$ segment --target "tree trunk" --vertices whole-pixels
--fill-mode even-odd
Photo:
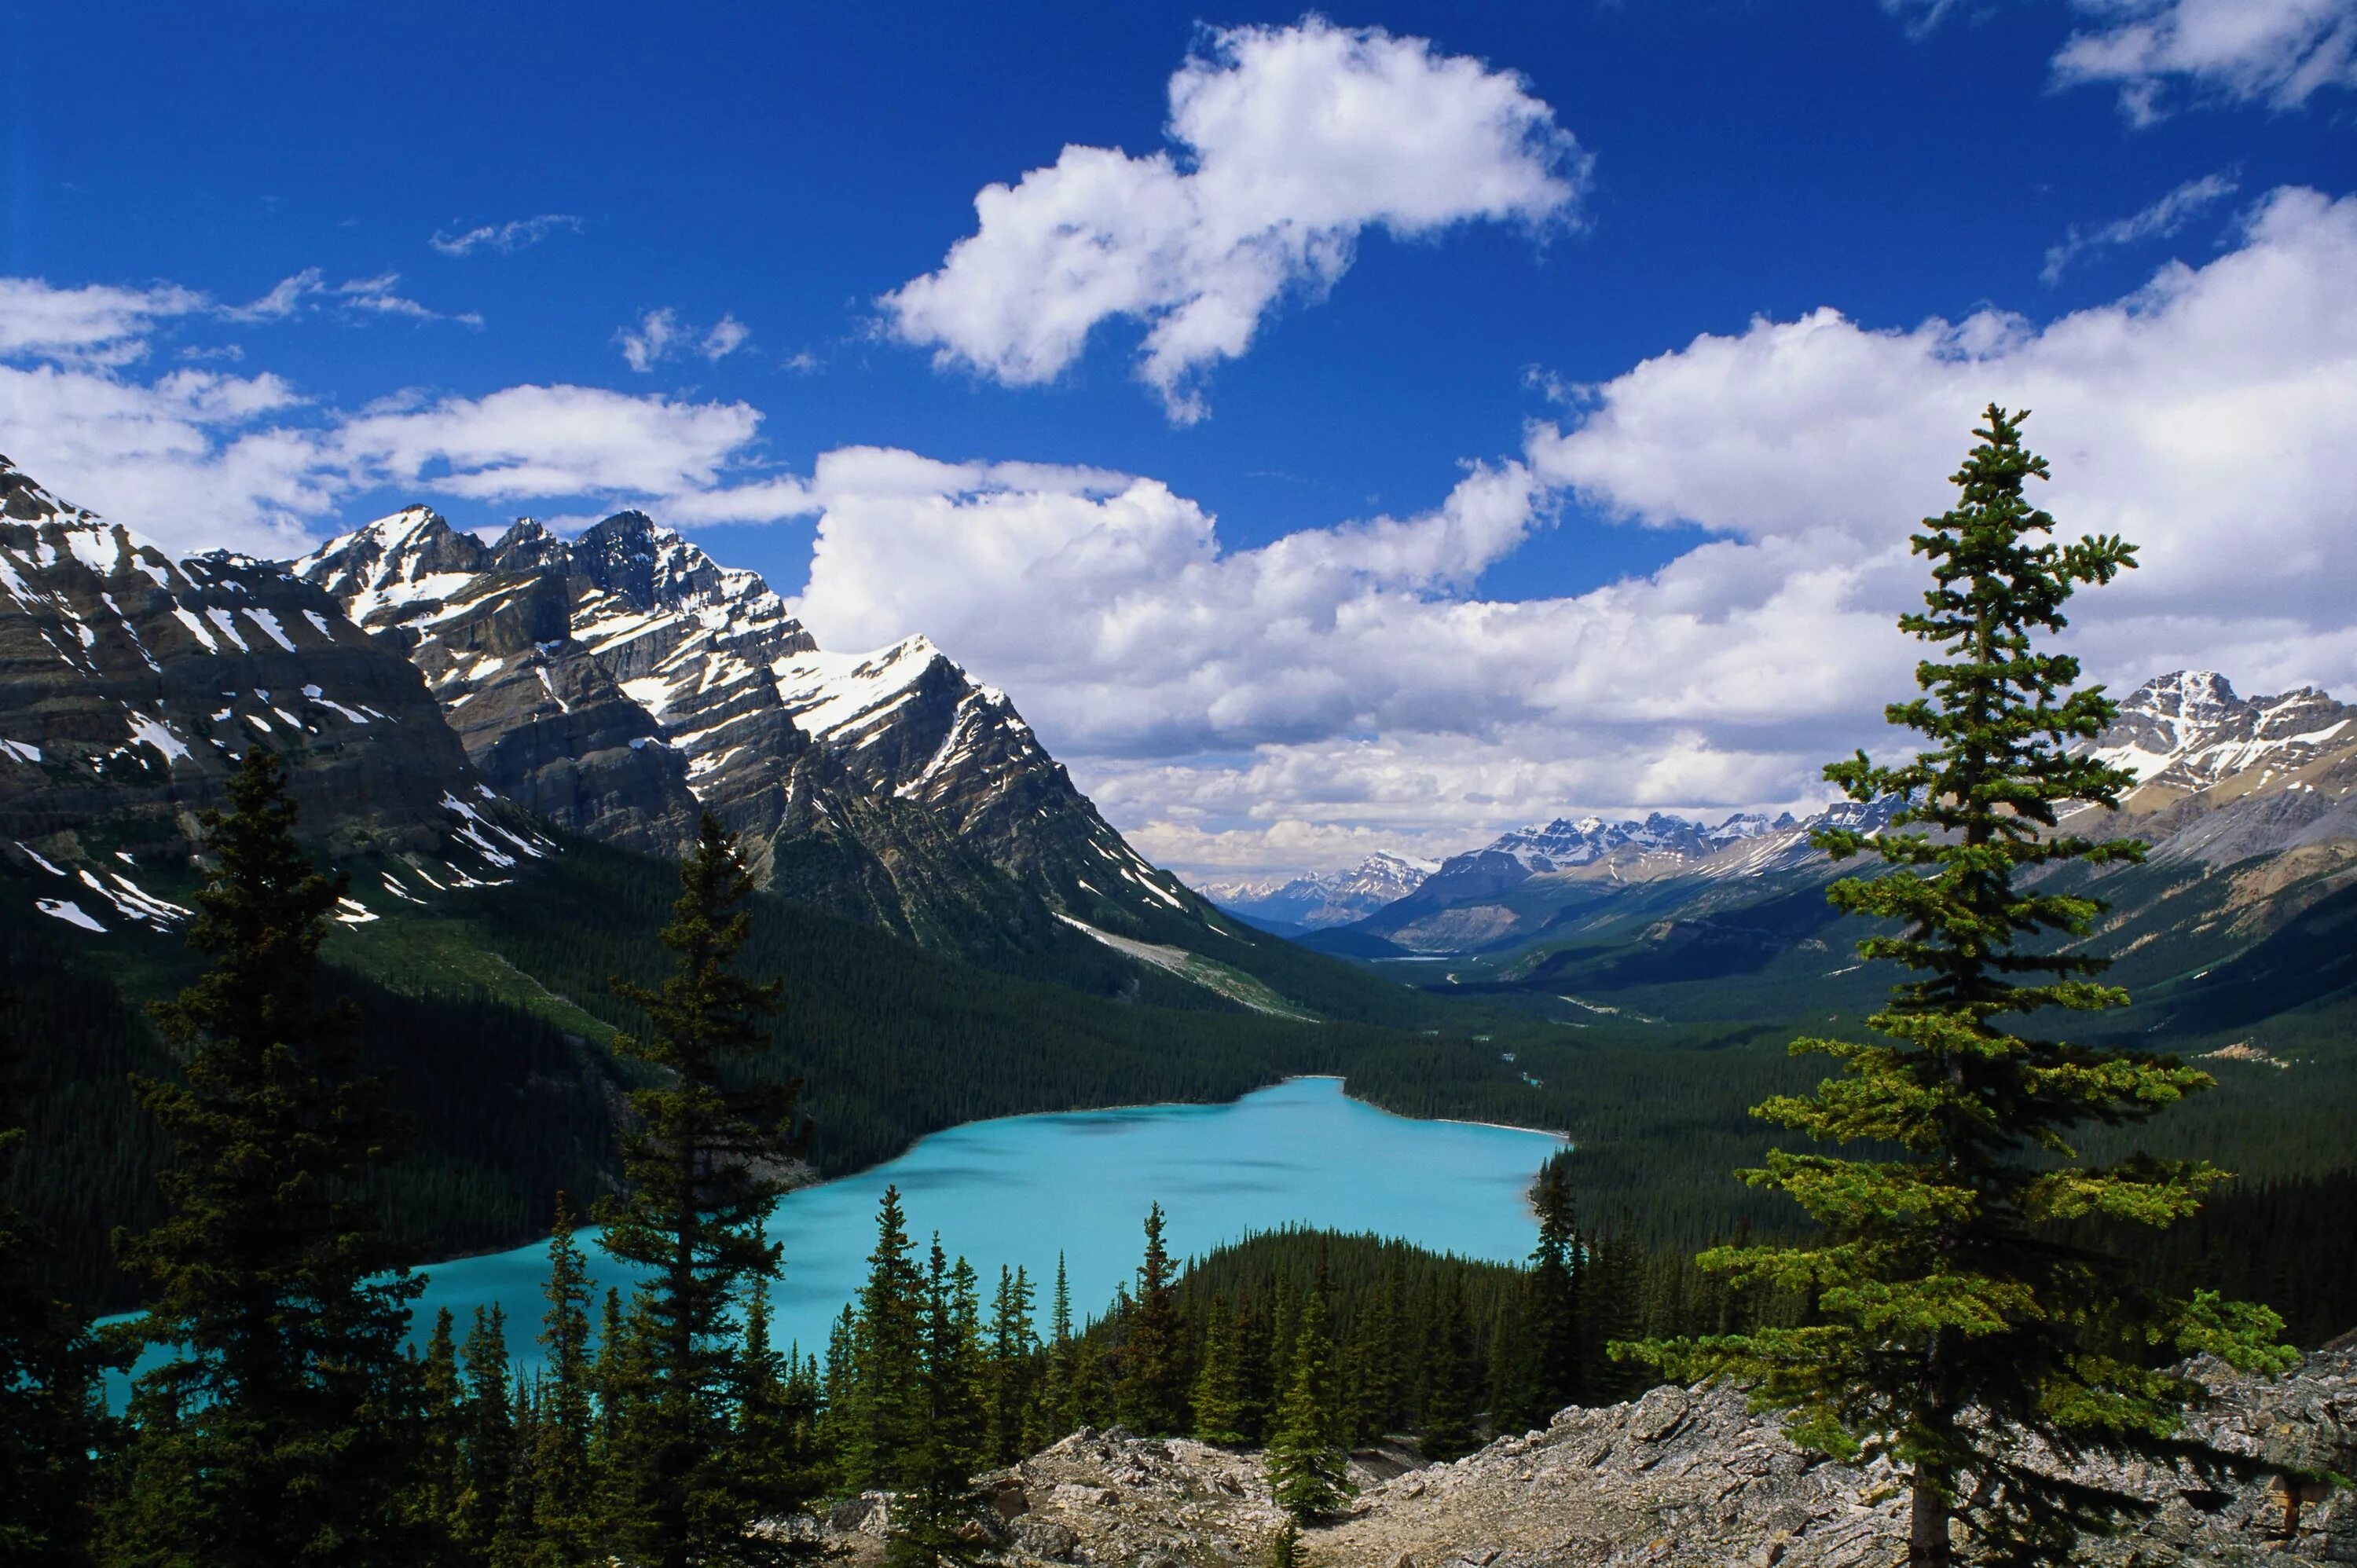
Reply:
[[[1951,1506],[1930,1478],[1918,1474],[1913,1485],[1910,1530],[1907,1561],[1911,1568],[1950,1568],[1953,1561],[1950,1544],[1949,1524]]]

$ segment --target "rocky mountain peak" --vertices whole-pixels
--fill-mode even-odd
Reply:
[[[2093,743],[2095,756],[2135,775],[2142,793],[2178,795],[2198,791],[2255,768],[2292,771],[2357,739],[2357,710],[2314,687],[2303,686],[2276,694],[2242,699],[2223,676],[2206,671],[2179,671],[2147,682],[2122,702],[2118,717]]]

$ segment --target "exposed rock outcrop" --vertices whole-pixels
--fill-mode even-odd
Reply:
[[[1394,1473],[1396,1455],[1364,1454],[1353,1472],[1362,1487],[1345,1515],[1303,1535],[1308,1561],[1320,1568],[1875,1568],[1904,1562],[1908,1501],[1887,1463],[1852,1468],[1797,1450],[1773,1417],[1750,1414],[1742,1393],[1724,1386],[1657,1388],[1633,1402],[1563,1411],[1544,1430],[1502,1439],[1461,1460]],[[1077,1433],[1011,1469],[982,1478],[995,1507],[981,1522],[1008,1561],[1166,1568],[1260,1563],[1281,1520],[1262,1475],[1262,1455],[1180,1440],[1144,1441],[1116,1431]],[[2157,1501],[2159,1511],[2120,1538],[2087,1543],[2077,1560],[2106,1568],[2299,1567],[2357,1563],[2357,1497],[2344,1490],[2292,1502],[2273,1477],[2222,1482],[2133,1466],[2101,1468],[2100,1478]],[[2212,1362],[2196,1370],[2221,1396],[2193,1424],[2214,1445],[2278,1466],[2357,1471],[2357,1348],[2317,1353],[2282,1380],[2245,1379]],[[879,1553],[889,1509],[872,1498],[824,1531],[860,1561]]]

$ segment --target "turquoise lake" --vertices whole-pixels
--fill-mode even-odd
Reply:
[[[1523,1194],[1558,1137],[1529,1131],[1401,1118],[1345,1097],[1340,1079],[1295,1079],[1221,1105],[1162,1105],[1003,1118],[932,1133],[889,1164],[785,1196],[770,1229],[784,1250],[784,1274],[774,1293],[777,1342],[823,1352],[831,1323],[863,1282],[882,1192],[896,1184],[920,1251],[933,1232],[984,1275],[985,1303],[1000,1264],[1024,1266],[1037,1283],[1042,1326],[1060,1250],[1066,1259],[1076,1317],[1100,1313],[1137,1265],[1148,1205],[1163,1204],[1171,1251],[1181,1257],[1287,1223],[1385,1234],[1461,1255],[1502,1261],[1524,1258],[1535,1241],[1535,1223]],[[511,1348],[528,1364],[535,1356],[547,1264],[545,1244],[432,1265],[416,1319],[422,1330],[447,1305],[463,1326],[476,1306],[498,1301],[507,1312]],[[591,1250],[599,1285],[628,1283],[628,1273]]]

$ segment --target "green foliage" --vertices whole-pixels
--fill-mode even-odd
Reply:
[[[1120,1422],[1142,1436],[1176,1434],[1185,1426],[1185,1384],[1181,1334],[1173,1289],[1173,1268],[1164,1243],[1164,1217],[1158,1203],[1152,1206],[1145,1222],[1146,1245],[1131,1310],[1125,1320],[1124,1369],[1117,1407]]]
[[[161,1225],[121,1244],[126,1263],[154,1286],[149,1312],[130,1332],[167,1350],[165,1361],[137,1379],[130,1410],[136,1428],[109,1522],[112,1552],[126,1560],[242,1565],[393,1563],[406,1554],[395,1495],[412,1448],[410,1367],[398,1350],[419,1281],[388,1269],[389,1251],[356,1200],[360,1176],[393,1137],[380,1085],[350,1076],[350,1009],[321,1001],[315,981],[319,949],[344,882],[318,874],[296,845],[283,764],[256,746],[230,786],[231,811],[201,817],[218,869],[199,895],[188,941],[212,961],[205,975],[156,1012],[167,1039],[190,1051],[185,1083],[144,1079],[138,1097],[177,1146],[162,1185],[168,1211]]]
[[[1205,1327],[1199,1371],[1192,1387],[1193,1436],[1205,1443],[1232,1445],[1250,1441],[1245,1429],[1249,1420],[1242,1354],[1243,1329],[1223,1298],[1213,1296],[1204,1315]]]
[[[2117,538],[2048,542],[2054,521],[2024,500],[2025,481],[2047,471],[2019,443],[2019,419],[1994,407],[1961,473],[1962,502],[1912,541],[1933,567],[1924,611],[1899,623],[1946,656],[1918,665],[1921,696],[1887,713],[1931,742],[1909,762],[1885,767],[1861,754],[1825,769],[1856,802],[1896,802],[1887,832],[1826,828],[1816,842],[1837,859],[1874,848],[1893,871],[1836,882],[1827,892],[1835,908],[1886,923],[1858,950],[1912,971],[1868,1023],[1880,1040],[1801,1039],[1793,1051],[1832,1057],[1845,1070],[1809,1095],[1771,1098],[1758,1114],[1825,1143],[1868,1144],[1872,1159],[1774,1151],[1746,1180],[1789,1195],[1824,1229],[1814,1245],[1725,1247],[1703,1262],[1736,1280],[1812,1293],[1815,1319],[1804,1326],[1647,1344],[1641,1351],[1679,1377],[1729,1374],[1756,1380],[1760,1403],[1796,1412],[1795,1436],[1845,1457],[1887,1453],[1913,1476],[1915,1561],[1948,1562],[1953,1518],[1997,1562],[2050,1562],[2079,1536],[2150,1504],[2057,1476],[2039,1459],[2110,1453],[2217,1461],[2179,1434],[2202,1389],[2167,1363],[2202,1349],[2245,1367],[2281,1367],[2275,1315],[2199,1293],[2188,1301],[2141,1287],[2128,1261],[2058,1238],[2054,1228],[2093,1218],[2162,1229],[2191,1213],[2222,1173],[2207,1164],[2132,1155],[2100,1166],[2081,1162],[2071,1140],[2079,1127],[2129,1127],[2211,1084],[2208,1076],[2151,1051],[2078,1046],[2002,1022],[2053,1010],[2080,1014],[2125,1004],[2125,993],[2094,981],[2106,961],[2083,948],[2102,904],[2024,877],[2057,865],[2134,863],[2140,844],[2081,837],[2061,821],[2070,805],[2112,805],[2134,780],[2084,749],[2117,713],[2098,687],[2074,692],[2076,660],[2040,650],[2075,587],[2105,584],[2135,561]]]
[[[1289,1377],[1268,1445],[1267,1471],[1274,1499],[1296,1520],[1308,1523],[1334,1510],[1350,1493],[1343,1473],[1348,1455],[1336,1438],[1343,1425],[1339,1369],[1335,1367],[1325,1281],[1318,1278],[1305,1300],[1288,1359]]]
[[[0,1563],[42,1566],[80,1562],[88,1542],[94,1451],[107,1434],[94,1404],[102,1351],[77,1313],[48,1293],[38,1266],[54,1244],[27,1216],[0,1202]],[[14,1163],[25,1135],[14,1123],[20,1067],[9,1018],[12,998],[0,993],[0,1166]]]
[[[778,1005],[780,985],[745,981],[733,967],[750,929],[751,875],[737,846],[707,813],[680,873],[681,891],[662,940],[676,964],[658,990],[617,979],[615,993],[645,1011],[647,1027],[617,1039],[618,1053],[656,1069],[657,1079],[629,1096],[640,1125],[624,1139],[625,1195],[600,1208],[608,1251],[651,1272],[632,1306],[645,1350],[645,1417],[633,1427],[636,1498],[619,1522],[633,1548],[664,1568],[758,1552],[743,1482],[726,1463],[729,1394],[737,1348],[729,1316],[748,1282],[775,1275],[779,1252],[762,1230],[784,1183],[777,1173],[798,1151],[791,1122],[798,1083],[730,1077],[730,1069],[769,1045],[760,1019]]]
[[[554,1568],[575,1568],[595,1562],[595,1491],[591,1460],[594,1397],[587,1310],[592,1295],[584,1254],[574,1238],[578,1219],[567,1194],[558,1193],[550,1243],[550,1278],[544,1291],[548,1304],[540,1337],[545,1356],[533,1456],[536,1486],[532,1521],[544,1547],[538,1559]]]

